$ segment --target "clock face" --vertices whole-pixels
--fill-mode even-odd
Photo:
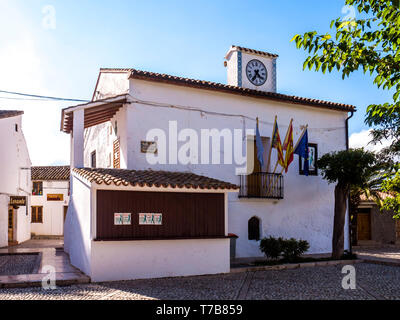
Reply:
[[[250,61],[247,65],[246,69],[246,73],[247,77],[251,83],[257,86],[261,86],[262,85],[266,82],[268,75],[268,74],[267,70],[265,66],[261,61],[255,59]]]

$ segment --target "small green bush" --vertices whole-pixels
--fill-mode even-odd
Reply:
[[[260,250],[264,253],[267,258],[273,259],[277,259],[281,256],[282,250],[282,238],[277,239],[271,236],[271,237],[267,238],[263,238],[260,243]]]
[[[309,247],[310,247],[308,242],[304,240],[297,240],[293,238],[288,239],[269,237],[261,240],[260,245],[260,250],[264,253],[267,258],[273,259],[277,259],[282,256],[285,261],[291,262],[297,259],[303,254],[308,251]]]
[[[304,240],[297,240],[293,238],[286,240],[284,240],[282,251],[282,255],[286,261],[293,261],[300,257],[301,255],[308,251],[309,247],[310,247],[308,242]]]

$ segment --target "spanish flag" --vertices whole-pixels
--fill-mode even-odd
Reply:
[[[289,126],[284,142],[283,149],[284,150],[286,151],[285,156],[285,172],[287,173],[290,165],[293,161],[294,159],[294,155],[293,136],[293,119],[292,119]]]
[[[282,145],[280,137],[279,132],[277,121],[277,117],[275,117],[275,121],[274,125],[272,138],[271,149],[274,148],[276,148],[278,153],[278,159],[277,163],[281,165],[284,169],[285,167],[285,162],[283,154]]]

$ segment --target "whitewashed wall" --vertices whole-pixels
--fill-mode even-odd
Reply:
[[[32,195],[31,200],[31,206],[43,206],[43,223],[31,223],[31,232],[37,235],[60,236],[64,235],[64,206],[68,206],[69,200],[68,190],[69,186],[69,181],[43,181],[43,196],[36,196]],[[47,201],[47,194],[63,194],[64,200],[62,201]]]
[[[71,196],[64,228],[64,250],[69,254],[71,263],[89,276],[91,272],[91,233],[92,229],[91,220],[91,190],[90,185],[87,184],[80,179],[72,175],[71,180]]]
[[[194,240],[173,240],[151,241],[130,241],[108,242],[92,242],[92,261],[91,280],[95,282],[106,281],[169,277],[226,273],[230,272],[229,253],[229,239],[198,239]]]
[[[5,247],[8,245],[8,212],[6,208],[8,209],[9,199],[9,197],[5,195],[0,195],[0,248]]]
[[[127,137],[126,116],[126,109],[122,108],[116,115],[111,122],[104,123],[96,126],[85,129],[84,156],[84,167],[91,167],[91,156],[92,152],[96,151],[96,167],[101,168],[113,168],[113,145],[116,140],[120,138],[120,164],[121,168],[127,168],[127,139],[131,139]]]
[[[298,157],[296,156],[285,179],[285,200],[275,201],[264,199],[239,199],[237,195],[229,195],[229,232],[237,234],[237,257],[261,256],[257,242],[248,240],[247,221],[255,215],[262,220],[262,236],[284,236],[307,240],[311,243],[310,253],[330,252],[334,209],[334,185],[330,185],[319,176],[301,177],[298,172]],[[277,114],[281,138],[283,140],[291,118],[294,119],[294,137],[296,142],[302,131],[300,126],[309,124],[309,142],[318,144],[319,157],[328,152],[346,149],[345,119],[348,113],[319,108],[279,102],[230,94],[132,79],[130,83],[130,95],[135,99],[174,105],[195,107],[207,111],[243,115],[253,118],[259,117],[261,136],[271,137],[274,118]],[[140,140],[146,140],[146,133],[151,129],[160,128],[168,132],[168,120],[178,120],[178,129],[191,128],[199,132],[203,129],[256,129],[255,121],[238,117],[228,117],[168,108],[158,108],[139,103],[126,105],[111,122],[121,118],[126,114],[126,124],[119,126],[119,130],[126,126],[126,136],[120,131],[122,145],[127,144],[122,148],[121,156],[127,159],[126,163],[121,162],[121,168],[178,171],[188,171],[238,184],[240,179],[235,175],[236,165],[180,165],[149,165],[144,154],[140,153]],[[92,135],[92,140],[88,142],[88,148],[98,140]],[[274,153],[272,164],[274,165],[276,157]],[[98,159],[107,156],[98,154]],[[346,245],[347,243],[347,226],[346,228]]]
[[[0,195],[2,199],[0,202],[0,221],[4,221],[8,221],[8,212],[9,196],[27,196],[27,207],[22,207],[14,211],[14,241],[23,242],[30,239],[30,210],[25,209],[30,207],[31,182],[30,178],[31,174],[30,168],[31,164],[27,147],[21,124],[22,116],[0,119],[0,150],[3,150],[0,153]],[[6,228],[0,228],[0,247],[8,246],[8,222]],[[15,130],[16,123],[18,126],[18,131]],[[4,236],[4,229],[7,233]]]
[[[120,94],[127,93],[129,90],[128,73],[124,72],[114,72],[110,73],[106,72],[99,73],[98,84],[96,91],[94,95],[94,100],[97,100],[107,98],[116,94]]]

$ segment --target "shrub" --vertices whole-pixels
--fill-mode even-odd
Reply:
[[[309,247],[310,247],[308,242],[304,240],[297,240],[293,238],[287,240],[286,241],[285,239],[282,247],[282,255],[284,259],[291,262],[297,259],[303,254],[308,251]]]
[[[308,251],[309,247],[309,243],[304,240],[297,240],[293,238],[288,239],[269,237],[261,240],[260,245],[260,250],[264,253],[267,258],[273,259],[277,259],[282,256],[286,261],[291,262],[297,259],[303,254]]]
[[[273,259],[277,259],[281,256],[282,250],[282,238],[277,239],[271,236],[272,237],[262,239],[260,243],[260,250],[264,253],[267,258]]]

